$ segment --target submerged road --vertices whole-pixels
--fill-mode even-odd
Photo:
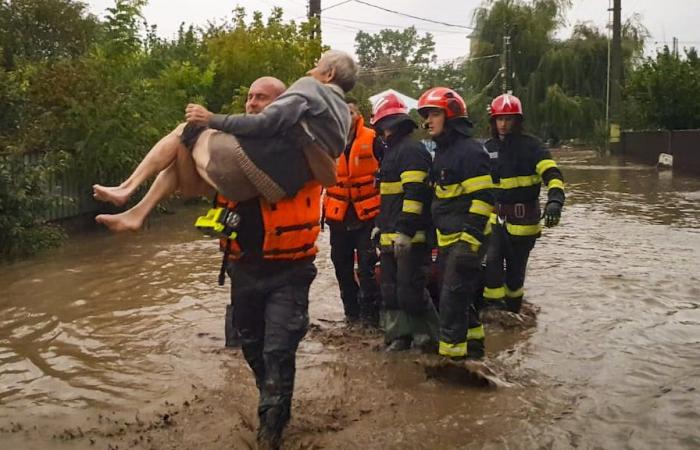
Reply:
[[[514,386],[496,390],[470,388],[427,378],[412,354],[388,356],[374,349],[379,338],[343,331],[342,312],[329,254],[327,232],[320,237],[319,274],[312,287],[311,318],[315,325],[300,349],[294,415],[285,448],[700,448],[700,263],[700,181],[584,151],[555,152],[566,178],[568,199],[561,226],[547,230],[533,252],[526,283],[526,299],[541,308],[536,328],[487,335],[489,359]],[[102,448],[118,444],[134,448],[248,448],[254,435],[256,394],[251,377],[238,351],[223,350],[223,317],[229,289],[215,286],[220,260],[215,241],[202,238],[190,224],[206,207],[188,207],[171,216],[155,217],[142,233],[115,236],[100,232],[73,238],[62,248],[25,262],[3,266],[0,272],[0,442],[19,448]],[[184,403],[177,418],[147,427],[135,419]],[[127,423],[113,430],[106,417]],[[206,407],[189,406],[193,399],[202,400]]]

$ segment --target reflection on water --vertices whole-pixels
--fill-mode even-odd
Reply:
[[[226,290],[215,285],[216,269],[219,261],[215,244],[167,218],[143,233],[129,236],[112,236],[100,234],[74,239],[64,248],[40,259],[9,266],[0,277],[3,292],[0,315],[0,372],[4,388],[0,395],[0,400],[6,409],[0,413],[11,414],[10,410],[31,405],[51,410],[59,407],[112,406],[156,398],[181,383],[182,377],[190,372],[194,375],[207,375],[208,383],[217,383],[206,372],[219,366],[215,360],[201,353],[199,347],[215,345],[205,338],[192,338],[220,328],[222,312],[228,297]]]
[[[502,416],[506,425],[491,429],[478,439],[487,447],[596,447],[671,448],[700,446],[700,326],[700,180],[578,151],[556,153],[566,175],[568,198],[561,226],[546,231],[533,252],[525,296],[542,308],[537,328],[529,334],[489,340],[490,351],[508,349],[492,356],[511,371],[522,387],[496,392],[476,392],[420,382],[410,371],[411,364],[383,363],[384,355],[374,355],[353,369],[385,381],[389,390],[411,390],[425,408],[416,410],[416,425],[428,410],[446,419],[435,424],[439,429],[460,414]],[[223,356],[211,353],[223,346],[223,315],[229,288],[215,286],[219,260],[216,242],[202,238],[189,225],[202,208],[188,207],[175,216],[156,218],[150,228],[136,235],[116,236],[101,233],[73,239],[67,246],[36,259],[4,267],[0,276],[0,379],[0,417],[11,417],[21,410],[35,414],[52,414],[76,408],[137,408],[147,402],[173,393],[192,383],[212,385],[224,383],[225,372],[220,367]],[[341,320],[342,315],[328,250],[328,233],[321,236],[321,252],[318,258],[319,275],[312,288],[311,319]],[[299,390],[309,393],[331,376],[339,357],[313,341],[301,346],[301,355],[315,355],[300,362]],[[461,446],[454,436],[427,434],[423,441],[441,447]],[[482,408],[468,413],[471,403],[477,399]]]

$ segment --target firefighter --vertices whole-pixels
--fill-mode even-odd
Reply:
[[[549,151],[543,148],[537,139],[523,132],[523,109],[520,100],[511,94],[503,94],[493,100],[490,107],[491,138],[485,143],[491,159],[492,175],[498,189],[496,207],[491,219],[492,237],[486,260],[486,286],[483,293],[484,308],[503,309],[516,313],[520,311],[524,292],[524,284],[527,262],[536,240],[541,234],[541,211],[539,197],[542,183],[547,186],[547,200],[544,211],[544,225],[550,227],[558,225],[565,199],[563,177]]]
[[[375,182],[379,166],[374,154],[375,142],[375,131],[365,126],[356,101],[349,99],[347,102],[351,113],[352,123],[347,146],[337,162],[337,184],[326,189],[323,201],[323,209],[325,220],[330,229],[331,258],[339,286],[347,323],[351,324],[359,322],[367,326],[379,326],[379,289],[375,276],[374,267],[377,261],[376,248],[370,237],[380,208],[380,194]],[[357,278],[359,285],[355,278],[354,259],[357,254]]]
[[[418,103],[418,111],[425,119],[428,132],[437,145],[432,169],[434,188],[434,196],[431,209],[433,222],[436,230],[441,278],[441,284],[439,301],[440,327],[439,354],[453,359],[482,358],[484,354],[484,329],[478,319],[475,304],[481,293],[481,262],[487,246],[485,241],[489,216],[493,210],[494,196],[488,154],[482,145],[472,138],[472,125],[467,116],[466,102],[454,90],[443,87],[435,87],[422,94]]]
[[[413,347],[423,351],[434,351],[437,341],[438,316],[426,289],[431,258],[427,235],[430,225],[429,211],[431,194],[429,182],[431,158],[426,148],[410,136],[418,125],[410,118],[406,105],[394,94],[389,93],[374,104],[372,123],[386,144],[379,174],[381,205],[378,222],[381,257],[381,277],[380,282],[384,313],[383,322],[387,351],[402,351]]]

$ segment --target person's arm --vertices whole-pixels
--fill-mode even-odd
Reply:
[[[536,171],[538,175],[542,178],[543,183],[547,186],[548,202],[554,201],[563,205],[565,201],[564,183],[563,176],[555,161],[553,160],[550,152],[542,147],[539,143],[535,143],[538,147],[536,151],[537,156]]]
[[[465,219],[464,229],[478,242],[483,243],[483,234],[490,215],[493,212],[495,200],[494,191],[494,186],[491,174],[490,156],[486,150],[481,151],[475,148],[471,148],[470,159],[464,167],[462,186],[466,194],[470,199],[470,207]]]
[[[307,101],[300,95],[288,95],[275,101],[258,114],[244,114],[230,115],[214,114],[209,120],[208,126],[214,129],[241,136],[260,137],[272,136],[289,129],[297,123],[308,109]]]
[[[404,193],[402,209],[396,225],[397,231],[412,238],[424,224],[422,220],[424,209],[429,207],[428,203],[431,194],[429,174],[431,166],[430,156],[420,143],[412,143],[412,148],[408,148],[402,156],[401,172],[400,176]]]

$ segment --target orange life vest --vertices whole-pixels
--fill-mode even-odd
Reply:
[[[286,198],[273,204],[261,199],[260,204],[264,229],[263,248],[263,257],[267,259],[290,260],[299,259],[315,255],[318,251],[315,243],[320,230],[320,208],[321,186],[317,182],[313,181],[303,186],[294,197]],[[237,240],[222,238],[220,242],[220,248],[225,252],[228,246],[229,259],[238,259],[243,254]],[[237,202],[227,200],[223,195],[217,194],[216,201],[217,205],[235,209]]]
[[[365,126],[361,116],[356,123],[356,134],[348,158],[343,153],[338,160],[337,167],[337,185],[327,188],[323,203],[326,220],[341,222],[344,220],[348,207],[352,203],[359,219],[363,221],[370,220],[379,214],[380,198],[379,190],[375,185],[375,179],[379,166],[373,152],[373,144],[375,137],[375,131]]]

